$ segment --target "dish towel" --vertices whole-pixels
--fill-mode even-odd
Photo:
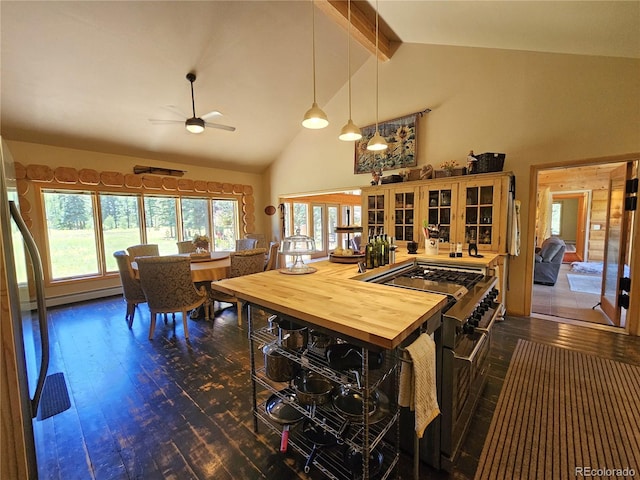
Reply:
[[[521,240],[520,236],[521,222],[521,217],[520,213],[521,209],[521,202],[518,200],[514,200],[512,209],[511,228],[508,249],[508,253],[513,256],[518,256],[520,252],[520,244]]]
[[[400,384],[398,400],[399,405],[415,410],[415,427],[417,438],[422,438],[425,429],[440,413],[437,398],[436,373],[436,347],[433,338],[426,334],[422,334],[413,343],[406,348],[403,354],[406,361],[402,361],[400,376]]]

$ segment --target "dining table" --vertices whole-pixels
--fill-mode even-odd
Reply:
[[[194,283],[207,282],[220,280],[229,276],[230,264],[230,252],[209,252],[209,256],[204,258],[200,256],[191,256],[191,260],[190,266],[192,279]],[[138,267],[134,259],[131,263],[135,278],[139,278]],[[186,253],[175,255],[188,257],[192,254]]]

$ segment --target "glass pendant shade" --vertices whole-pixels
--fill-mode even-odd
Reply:
[[[303,119],[302,124],[305,128],[314,129],[318,129],[325,128],[329,123],[326,115],[322,109],[320,109],[316,102],[313,102],[312,106],[305,114]]]
[[[384,138],[380,134],[377,128],[374,136],[370,139],[367,145],[367,150],[374,151],[380,151],[384,150],[388,148],[388,146]]]
[[[203,119],[194,117],[193,117],[186,120],[185,123],[186,129],[191,133],[199,134],[203,132],[205,127],[205,123]]]
[[[360,129],[355,125],[350,118],[347,123],[342,129],[338,139],[345,141],[355,141],[361,139],[362,135]]]

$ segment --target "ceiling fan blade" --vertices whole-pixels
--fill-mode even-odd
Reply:
[[[206,122],[205,125],[207,127],[213,128],[230,131],[233,132],[236,130],[236,127],[229,126],[220,124]]]
[[[157,125],[164,124],[169,124],[180,123],[184,124],[184,121],[182,120],[159,119],[148,119],[149,122],[153,124],[159,124]]]
[[[191,116],[187,114],[178,107],[174,105],[166,105],[162,107],[162,108],[180,117],[185,119],[190,117]]]
[[[206,121],[207,120],[210,118],[220,116],[222,116],[222,113],[216,110],[215,110],[205,114],[200,117],[201,118]]]

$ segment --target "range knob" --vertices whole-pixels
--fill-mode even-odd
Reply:
[[[474,333],[475,329],[475,327],[471,324],[467,322],[463,326],[463,332],[466,334],[470,334]]]

